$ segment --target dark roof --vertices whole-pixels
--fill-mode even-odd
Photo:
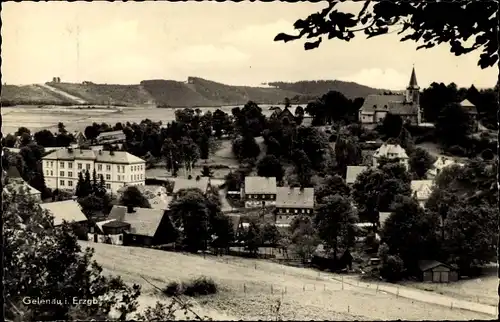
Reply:
[[[102,225],[102,227],[115,228],[119,228],[126,227],[130,226],[130,224],[122,221],[117,220],[113,220],[113,221],[108,222]]]
[[[413,67],[410,80],[408,87],[409,88],[413,88],[418,89],[419,87],[417,81],[415,70],[415,68]]]
[[[447,267],[451,269],[455,269],[453,266],[440,262],[436,260],[420,260],[418,263],[418,265],[421,271],[427,271],[427,270],[435,268],[439,266],[443,266]]]
[[[109,214],[108,219],[113,219],[131,224],[131,233],[139,235],[154,237],[155,234],[160,224],[164,214],[164,210],[162,209],[138,208],[134,208],[134,212],[130,213],[127,212],[127,207],[121,206],[114,206]]]
[[[404,102],[405,98],[403,95],[389,95],[371,94],[366,97],[363,105],[360,110],[363,112],[373,113],[376,109],[384,109],[385,105],[389,107],[390,102]]]
[[[416,104],[401,102],[389,102],[389,111],[391,114],[398,115],[417,115],[418,111],[418,107]]]
[[[18,168],[12,165],[7,169],[6,175],[10,178],[21,178],[20,171],[19,173]]]
[[[285,117],[289,117],[293,118],[294,116],[291,111],[287,108],[286,107],[283,111],[282,110],[278,116],[280,119]]]

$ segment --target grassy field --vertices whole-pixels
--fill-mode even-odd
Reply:
[[[283,320],[299,319],[314,320],[381,320],[394,319],[417,320],[454,320],[487,319],[491,316],[414,301],[389,294],[377,293],[372,289],[345,285],[329,277],[325,272],[320,275],[315,270],[290,267],[263,261],[230,257],[217,257],[180,254],[149,249],[80,242],[83,247],[88,246],[95,248],[94,259],[103,266],[105,274],[121,275],[126,282],[142,284],[143,288],[140,304],[152,305],[158,299],[164,299],[155,295],[154,288],[143,279],[141,275],[160,288],[164,287],[169,281],[179,281],[203,275],[213,278],[221,288],[220,294],[197,299],[198,314],[211,316],[216,319],[241,319],[245,320],[260,319],[269,319],[275,316],[271,311],[272,305],[281,300],[281,311]]]
[[[3,103],[7,102],[17,104],[29,103],[32,104],[70,104],[75,102],[44,88],[40,86],[34,85],[25,85],[21,86],[9,85],[3,85],[2,88],[1,99]]]

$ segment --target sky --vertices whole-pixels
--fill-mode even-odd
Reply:
[[[450,53],[447,43],[431,49],[415,51],[417,45],[412,42],[400,42],[396,33],[366,40],[363,34],[348,42],[337,40],[325,40],[316,50],[304,51],[302,40],[286,43],[272,41],[279,32],[292,32],[294,22],[324,8],[326,3],[234,2],[100,2],[7,2],[2,5],[2,82],[9,84],[26,84],[43,83],[57,76],[64,82],[91,81],[97,83],[136,84],[145,79],[166,79],[186,81],[188,76],[196,76],[227,84],[256,86],[266,82],[333,79],[355,82],[372,87],[399,90],[407,86],[414,64],[420,88],[434,82],[455,83],[459,86],[493,87],[496,83],[498,74],[496,67],[483,70],[477,66],[479,52],[457,57]],[[340,5],[348,10],[356,10],[361,3],[346,2]]]

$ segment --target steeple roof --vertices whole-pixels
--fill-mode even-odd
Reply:
[[[408,87],[409,88],[419,88],[418,83],[417,85],[417,80],[415,70],[415,68],[413,67],[410,80]]]

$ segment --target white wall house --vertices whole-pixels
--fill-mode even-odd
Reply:
[[[43,171],[47,187],[53,189],[73,190],[76,188],[79,173],[88,171],[91,176],[95,168],[97,176],[103,176],[108,193],[116,194],[121,187],[128,185],[145,185],[145,161],[127,152],[121,151],[98,151],[78,149],[65,149],[54,151],[43,158]]]
[[[404,148],[403,149],[400,145],[384,144],[373,154],[373,166],[376,167],[379,165],[381,158],[394,159],[399,159],[399,162],[407,168],[408,170],[409,166],[409,158]]]

